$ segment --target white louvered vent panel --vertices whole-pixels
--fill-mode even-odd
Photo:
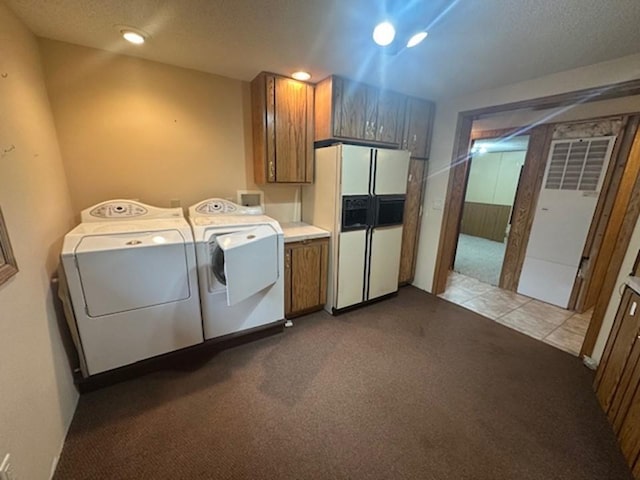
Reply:
[[[554,142],[553,146],[545,184],[545,189],[566,190],[593,191],[597,190],[603,171],[603,166],[607,157],[610,153],[611,144],[615,136],[606,138],[573,140]]]

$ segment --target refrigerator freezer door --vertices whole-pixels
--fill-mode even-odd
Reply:
[[[368,294],[368,299],[373,299],[397,291],[402,239],[403,226],[373,228],[370,261],[370,270]]]
[[[401,194],[406,194],[406,189],[409,164],[409,152],[400,150],[377,149],[376,152],[374,193],[376,195]]]
[[[342,145],[341,188],[341,195],[365,195],[369,194],[370,175],[371,157],[372,149],[367,147],[347,145]]]
[[[340,233],[339,238],[338,271],[338,289],[336,297],[335,308],[339,309],[360,303],[364,300],[363,296],[364,286],[365,262],[365,249],[367,234],[367,230],[358,230],[356,231],[346,232]]]

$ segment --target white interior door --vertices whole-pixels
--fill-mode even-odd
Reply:
[[[378,149],[376,152],[374,193],[376,195],[399,194],[405,194],[406,190],[410,155],[409,151],[382,149]]]
[[[600,137],[571,140],[559,140],[552,143],[542,188],[537,205],[517,292],[566,308],[568,304],[580,263],[582,254],[611,154],[615,137]]]
[[[224,251],[224,270],[226,279],[227,303],[230,306],[237,304],[276,282],[279,274],[278,267],[278,236],[270,226],[264,225],[255,228],[217,237],[218,246]]]
[[[366,229],[347,232],[343,232],[339,234],[338,272],[338,287],[336,303],[336,308],[343,308],[363,302],[365,263]]]
[[[190,295],[190,288],[184,237],[177,231],[159,231],[157,232],[129,233],[84,237],[79,243],[76,249],[76,262],[84,296],[87,314],[93,318],[187,299]]]
[[[369,274],[368,299],[372,299],[395,292],[398,288],[398,281],[401,251],[403,226],[397,226],[376,228],[372,230],[372,235]]]

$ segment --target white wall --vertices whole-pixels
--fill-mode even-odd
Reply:
[[[35,38],[0,0],[0,148],[0,152],[12,148],[10,152],[0,156],[0,206],[3,210],[20,272],[0,288],[0,459],[10,452],[15,475],[22,480],[37,480],[49,478],[53,460],[59,453],[78,398],[72,381],[71,372],[62,343],[50,289],[50,277],[56,266],[62,237],[71,225],[73,215],[54,125],[44,83],[38,47]]]
[[[442,101],[437,104],[424,207],[414,285],[431,292],[443,212],[443,205],[445,200],[453,149],[458,113],[463,111],[540,97],[640,78],[640,54],[559,73],[532,80]],[[586,118],[597,116],[597,110],[588,105],[584,105]]]
[[[472,159],[466,193],[465,202],[473,202],[497,205],[507,205],[512,206],[514,200],[521,168],[524,163],[526,151],[514,152],[491,152],[483,154],[475,154]]]

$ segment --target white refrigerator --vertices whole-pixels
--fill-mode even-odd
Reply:
[[[326,311],[333,313],[397,292],[402,239],[404,205],[410,152],[340,144],[316,149],[314,184],[303,187],[302,202],[303,221],[331,231],[331,240]]]

